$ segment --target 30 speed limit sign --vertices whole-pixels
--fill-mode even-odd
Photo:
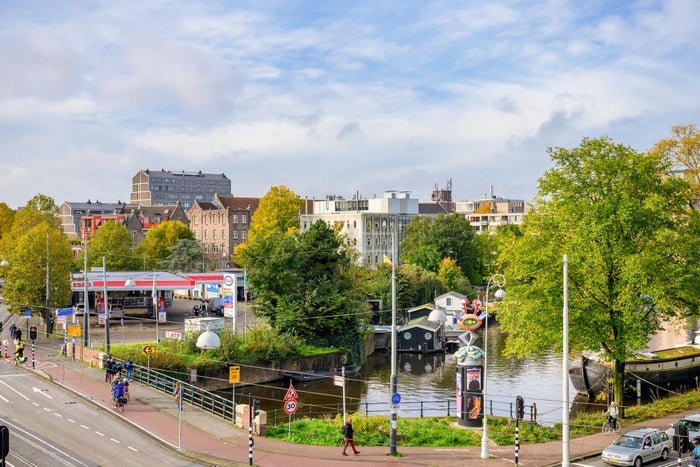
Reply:
[[[295,413],[298,409],[298,405],[297,400],[293,399],[290,399],[284,402],[284,409],[286,413],[290,415]]]

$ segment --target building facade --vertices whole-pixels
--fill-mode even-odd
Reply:
[[[313,213],[300,215],[301,232],[308,230],[317,220],[323,220],[330,226],[341,225],[341,233],[346,243],[355,247],[359,254],[359,262],[365,266],[372,268],[393,257],[392,249],[393,241],[397,241],[396,250],[404,236],[406,224],[418,214],[418,200],[410,197],[410,191],[387,191],[382,198],[362,198],[358,196],[348,200],[338,196],[327,196],[325,200],[313,201]]]
[[[103,215],[108,215],[115,214],[128,205],[120,202],[114,203],[91,202],[89,199],[87,202],[63,202],[59,207],[59,212],[58,216],[64,232],[69,239],[76,239],[81,238],[81,220],[84,216]]]
[[[224,196],[215,194],[211,202],[195,201],[192,207],[185,212],[189,220],[189,225],[195,236],[203,245],[204,249],[203,255],[214,268],[227,268],[231,266],[231,256],[235,247],[247,240],[251,217],[259,205],[259,198]]]
[[[153,171],[146,169],[138,172],[132,177],[132,189],[129,201],[133,204],[147,206],[174,205],[178,203],[186,210],[193,206],[195,201],[208,202],[213,200],[215,194],[226,196],[232,196],[231,189],[231,180],[224,174],[207,174],[200,171],[194,172]]]

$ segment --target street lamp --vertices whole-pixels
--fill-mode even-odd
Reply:
[[[103,292],[104,298],[103,300],[105,312],[105,338],[106,352],[109,356],[110,352],[110,318],[108,301],[107,288],[106,262],[106,259],[103,255]]]
[[[49,234],[47,230],[46,237],[46,286],[45,309],[45,318],[46,328],[45,335],[48,339],[49,335],[50,320],[49,301]]]
[[[485,322],[484,339],[484,369],[483,392],[483,402],[482,406],[483,414],[483,423],[481,453],[481,458],[488,459],[489,455],[487,413],[487,389],[488,373],[487,369],[488,361],[488,314],[489,292],[492,284],[499,288],[494,295],[495,300],[502,300],[506,295],[505,291],[501,288],[507,283],[505,277],[501,274],[495,274],[489,278],[486,289],[485,304],[485,314],[484,318]]]

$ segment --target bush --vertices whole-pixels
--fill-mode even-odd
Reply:
[[[245,348],[246,353],[249,359],[264,362],[272,362],[287,359],[298,355],[297,348],[302,345],[302,341],[298,337],[291,333],[282,333],[263,323],[259,323],[254,326],[249,327],[246,335]]]

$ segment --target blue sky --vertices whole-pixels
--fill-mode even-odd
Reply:
[[[132,176],[140,169],[225,173],[231,178],[234,196],[263,196],[271,186],[285,184],[302,196],[321,198],[328,194],[379,196],[386,190],[407,190],[427,201],[436,182],[441,186],[452,178],[454,200],[479,198],[493,189],[497,196],[530,200],[536,191],[538,178],[551,167],[547,147],[576,147],[583,137],[609,136],[642,152],[669,134],[672,124],[700,123],[700,3],[692,0],[643,1],[352,1],[7,1],[0,2],[0,200],[16,208],[40,192],[62,201],[128,201]]]

